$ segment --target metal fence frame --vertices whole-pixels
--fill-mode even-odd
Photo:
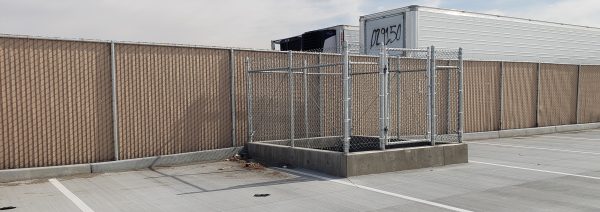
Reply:
[[[314,75],[333,74],[340,74],[342,78],[342,118],[343,134],[340,139],[342,140],[342,151],[347,154],[350,152],[353,134],[352,129],[352,79],[352,75],[377,74],[379,83],[378,103],[379,111],[378,126],[379,130],[378,139],[379,150],[385,150],[386,146],[406,143],[406,141],[390,141],[389,131],[390,127],[391,104],[390,97],[390,85],[389,52],[399,52],[410,57],[414,52],[426,53],[426,67],[425,71],[427,75],[427,132],[426,139],[420,140],[411,140],[411,142],[420,142],[427,141],[432,145],[436,145],[436,86],[436,69],[442,69],[446,70],[451,69],[458,70],[458,90],[457,123],[458,143],[462,142],[463,125],[463,75],[462,48],[456,51],[457,66],[436,66],[436,51],[434,45],[425,49],[389,48],[381,44],[378,62],[360,62],[350,60],[348,45],[344,42],[341,63],[323,64],[319,60],[319,64],[310,66],[304,61],[301,67],[293,67],[294,52],[287,51],[287,66],[281,67],[258,69],[252,69],[250,59],[246,58],[247,93],[249,137],[251,142],[255,142],[254,115],[253,83],[252,74],[288,74],[289,126],[290,133],[287,139],[290,147],[296,147],[296,135],[295,128],[296,122],[295,101],[296,97],[295,74],[302,74],[302,84],[304,111],[303,125],[308,136],[308,103],[307,68],[318,68],[341,65],[341,73],[309,73]],[[377,72],[353,73],[350,67],[353,65],[377,65]],[[322,84],[319,84],[319,99],[323,98],[321,91]],[[450,125],[450,112],[448,108],[447,124]],[[448,74],[448,93],[450,88],[450,74]],[[399,82],[397,88],[397,96],[401,93]],[[396,125],[400,124],[401,120],[397,118]],[[451,104],[449,96],[447,104]],[[394,72],[401,72],[400,68]],[[319,118],[320,123],[323,118]],[[400,109],[398,104],[398,113]]]

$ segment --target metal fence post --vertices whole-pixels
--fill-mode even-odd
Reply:
[[[295,99],[295,83],[292,66],[293,66],[292,55],[292,51],[288,51],[288,60],[289,82],[288,89],[289,87],[290,109],[290,146],[293,147],[295,146],[295,107],[294,103]]]
[[[385,49],[384,56],[384,65],[385,63],[384,69],[385,95],[385,133],[386,131],[385,138],[385,144],[387,145],[389,141],[390,123],[391,106],[390,95],[390,88],[389,67],[389,59],[387,49]]]
[[[503,83],[505,69],[504,62],[505,61],[501,61],[500,65],[500,69],[499,88],[499,103],[500,101],[499,108],[499,121],[498,119],[499,126],[499,130],[502,130],[503,128],[504,123],[503,123],[504,103],[504,81]]]
[[[459,47],[458,54],[458,75],[459,73],[458,80],[459,87],[458,92],[458,98],[459,102],[458,103],[458,140],[461,144],[463,140],[464,126],[464,84],[463,86],[464,81],[463,58],[463,49]]]
[[[388,111],[389,109],[388,105],[389,101],[387,99],[389,95],[388,91],[388,76],[386,51],[386,47],[383,42],[380,47],[379,58],[379,79],[380,77],[379,84],[380,84],[379,89],[379,118],[380,122],[379,123],[380,133],[379,137],[380,143],[380,149],[384,151],[387,143],[388,131],[388,123],[389,118]]]
[[[237,132],[236,114],[237,116],[236,105],[236,100],[235,95],[236,93],[235,88],[236,90],[235,82],[236,84],[235,71],[235,56],[234,49],[230,49],[230,63],[231,85],[230,89],[231,108],[231,112],[232,130],[231,134],[232,138],[232,147],[236,147],[237,145],[236,130]]]
[[[254,137],[253,118],[253,105],[252,84],[252,80],[250,72],[251,70],[251,65],[250,58],[246,57],[245,61],[246,65],[246,74],[247,82],[246,86],[247,94],[247,107],[248,127],[248,142],[253,142],[254,140],[253,135]]]
[[[112,110],[113,126],[113,130],[114,154],[115,160],[119,160],[119,147],[120,149],[119,140],[119,135],[118,112],[118,108],[117,85],[116,66],[115,47],[115,43],[111,41],[110,46],[110,57],[111,79],[112,101]]]
[[[426,138],[430,141],[432,141],[432,124],[431,122],[432,120],[431,115],[432,117],[431,96],[432,95],[431,88],[431,73],[432,75],[431,66],[432,66],[431,61],[432,50],[430,46],[427,49],[426,74],[427,80],[426,78],[427,84],[427,115],[426,119],[427,123],[427,133]]]
[[[350,81],[349,67],[350,63],[349,58],[349,53],[347,41],[344,41],[343,46],[343,56],[342,60],[343,66],[342,74],[343,80],[343,145],[344,153],[349,154],[351,136],[350,132],[351,128],[350,101],[351,96],[350,95],[350,84],[349,79]]]
[[[305,138],[308,138],[309,136],[308,116],[308,88],[307,69],[307,62],[305,59],[303,62],[303,80],[304,108],[304,120],[305,134]]]
[[[400,77],[401,63],[401,59],[400,54],[397,58],[397,63],[396,82],[396,91],[397,89],[396,97],[397,99],[396,104],[396,129],[397,127],[396,135],[396,139],[400,140],[401,128],[400,122],[401,120],[401,87],[400,82],[401,78]]]
[[[322,58],[322,54],[320,52],[318,55],[318,62],[317,60],[319,67],[317,68],[318,74],[319,72],[318,79],[319,85],[318,89],[319,103],[319,136],[324,136],[324,124],[323,126],[324,120],[324,104],[323,91],[322,87],[323,85],[323,81],[321,73],[321,66],[320,68]]]
[[[430,85],[431,91],[431,96],[430,94],[431,102],[430,100],[431,106],[430,104],[431,110],[431,145],[435,145],[436,129],[436,123],[437,125],[436,118],[436,75],[437,73],[436,68],[437,70],[436,63],[436,55],[435,47],[431,45],[431,68],[430,66],[431,71],[430,75],[431,87]]]

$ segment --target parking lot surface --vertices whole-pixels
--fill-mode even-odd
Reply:
[[[277,167],[266,168],[259,166],[246,167],[242,161],[227,161],[121,172],[0,184],[0,207],[16,207],[6,211],[262,211],[465,211],[600,211],[600,130],[583,131],[535,136],[474,141],[469,142],[469,163],[442,167],[369,175],[347,178],[338,178],[305,170]]]

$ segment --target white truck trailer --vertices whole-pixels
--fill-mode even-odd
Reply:
[[[350,49],[351,53],[358,53],[359,47],[359,26],[341,25],[334,26],[307,32],[300,35],[283,39],[273,40],[271,42],[271,46],[272,50],[276,50],[279,45],[279,50],[284,51],[290,50],[295,51],[327,52],[332,53],[342,53],[342,45],[345,40],[350,44]]]
[[[378,54],[379,44],[385,42],[388,47],[407,48],[421,48],[433,45],[437,48],[464,48],[464,58],[472,60],[493,60],[574,64],[600,64],[600,28],[550,22],[470,12],[413,5],[406,7],[371,14],[360,17],[360,54]]]

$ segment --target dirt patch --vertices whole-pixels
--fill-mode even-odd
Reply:
[[[265,167],[261,164],[252,160],[249,160],[242,157],[241,155],[237,154],[227,159],[225,161],[236,162],[242,165],[241,166],[241,167],[249,170],[265,170]]]
[[[247,162],[244,164],[244,168],[252,170],[264,170],[265,168],[262,164],[255,162]]]

